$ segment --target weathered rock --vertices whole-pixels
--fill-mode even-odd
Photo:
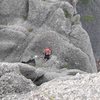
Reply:
[[[99,85],[100,81],[100,73],[96,74],[88,74],[82,75],[78,74],[75,76],[62,77],[57,79],[55,79],[40,86],[38,90],[29,92],[30,93],[25,94],[17,95],[18,94],[8,95],[4,98],[1,100],[30,100],[28,99],[33,100],[43,100],[41,99],[46,100],[81,100],[88,99],[93,100],[91,99],[96,100],[98,100],[100,97],[99,92],[100,94],[100,89]]]
[[[27,48],[25,52],[25,54],[23,54],[23,58],[25,58],[24,55],[29,55],[26,53],[30,53],[34,51],[37,55],[41,56],[42,53],[44,48],[47,47],[51,47],[53,51],[53,54],[57,56],[59,61],[60,58],[60,60],[68,63],[69,68],[81,69],[81,70],[89,72],[96,72],[96,69],[93,69],[91,67],[88,55],[79,48],[76,47],[70,43],[69,44],[69,40],[62,35],[59,34],[53,31],[49,30],[40,30],[38,31],[42,33],[38,35],[34,38],[36,39],[33,39]],[[93,67],[95,68],[95,66]]]
[[[69,70],[65,68],[59,70],[57,69],[51,68],[53,69],[48,68],[48,71],[46,70],[44,75],[42,79],[41,77],[43,83],[54,79],[56,78],[70,76],[68,77],[76,75],[78,73],[82,74],[86,74],[87,73],[80,70],[74,69]]]
[[[19,68],[18,64],[5,63],[0,63],[0,77],[7,73],[16,72],[14,73],[20,74]]]
[[[65,99],[71,100],[76,99],[83,100],[84,98],[87,99],[98,99],[100,98],[99,94],[100,90],[99,86],[100,72],[99,74],[95,74],[89,75],[90,74],[83,75],[77,74],[76,76],[72,77],[68,77],[56,79],[42,85],[41,86],[39,90],[38,89],[37,94],[35,91],[34,96],[34,98],[39,98],[37,99],[43,98],[45,100],[49,100],[51,98],[57,100],[55,99],[63,100],[67,100]]]
[[[2,0],[0,3],[0,48],[0,61],[13,62],[21,62],[27,61],[35,55],[37,55],[36,62],[36,66],[31,66],[27,64],[17,63],[0,63],[0,99],[5,100],[36,100],[34,99],[47,100],[53,99],[55,100],[59,99],[60,100],[64,100],[69,99],[67,100],[79,99],[81,100],[91,98],[95,99],[99,99],[99,88],[98,84],[100,79],[99,74],[92,74],[92,75],[85,73],[88,72],[90,73],[98,71],[96,69],[94,57],[92,50],[91,44],[87,33],[82,27],[80,21],[80,15],[77,14],[76,9],[76,4],[77,0],[23,0],[15,0],[17,1],[9,0]],[[45,47],[51,47],[53,56],[52,55],[51,59],[46,62],[43,59],[43,51]],[[36,90],[33,89],[37,87],[33,84],[40,85]],[[2,25],[6,23],[8,25]],[[45,83],[42,85],[40,84]]]
[[[64,12],[61,8],[58,8],[49,20],[46,24],[47,24],[47,26],[51,27],[51,28],[61,34],[66,35],[64,36],[68,35],[69,31],[70,33],[71,27],[71,23],[70,19],[65,17]]]
[[[19,54],[18,55],[18,51],[16,50],[19,50],[19,53],[20,53],[21,47],[22,49],[22,44],[24,41],[26,37],[26,36],[23,32],[19,31],[21,32],[12,29],[10,28],[4,28],[0,30],[0,43],[1,41],[0,46],[1,46],[0,53],[1,56],[0,57],[1,61],[5,61],[4,60],[8,61],[12,61],[12,57],[13,58],[13,62],[15,58],[18,62],[19,60],[20,59],[16,57],[19,55],[21,54]],[[17,53],[17,56],[16,54]]]
[[[8,94],[17,93],[26,93],[34,89],[35,87],[36,86],[32,83],[33,82],[27,79],[23,76],[16,73],[7,73],[5,74],[4,75],[0,77],[0,98]]]
[[[76,15],[74,15],[71,19],[72,25],[74,25],[81,24],[80,19],[80,15],[78,14]]]
[[[29,0],[29,9],[28,20],[37,27],[39,27],[43,25],[48,19],[48,18],[52,16],[49,16],[57,9],[58,5],[57,6],[55,5],[54,7],[54,4],[50,4],[45,2],[40,1],[42,0],[35,1],[37,0]]]
[[[60,2],[62,3],[58,2],[54,2],[54,3],[49,2],[45,2],[38,0],[40,1],[33,0],[29,0],[29,13],[28,20],[32,22],[34,25],[39,27],[43,25],[44,23],[49,21],[49,23],[52,19],[52,22],[48,24],[51,24],[53,22],[54,24],[53,20],[57,17],[56,16],[58,16],[57,18],[60,23],[58,22],[59,27],[61,27],[62,24],[65,28],[66,27],[65,23],[66,24],[69,26],[71,25],[66,23],[68,22],[65,22],[66,19],[64,18],[64,14],[61,13],[65,13],[60,10],[58,10],[59,8],[63,9],[63,10],[68,12],[68,14],[72,16],[74,13],[74,11],[73,6],[72,6],[67,2]],[[60,21],[61,20],[63,20],[63,22]],[[53,19],[51,18],[54,17]],[[53,23],[52,25],[54,26]],[[69,28],[68,26],[67,29]],[[55,12],[56,10],[56,14]],[[63,17],[60,17],[61,16]]]
[[[11,73],[12,72],[16,73],[20,75],[22,75],[28,79],[31,79],[34,83],[36,79],[37,80],[45,74],[44,73],[42,70],[35,69],[33,66],[26,65],[28,64],[16,63],[0,63],[0,77],[6,74],[7,73]],[[37,82],[38,82],[39,81],[37,81]]]
[[[47,65],[40,67],[42,68],[37,68],[37,69],[32,66],[30,66],[26,64],[16,63],[11,63],[13,64],[9,63],[1,63],[0,66],[0,77],[1,77],[6,74],[8,73],[8,74],[13,72],[14,73],[25,76],[27,79],[31,79],[36,85],[41,85],[43,83],[51,80],[58,77],[62,77],[60,76],[65,77],[67,75],[74,75],[78,73],[86,73],[84,72],[79,70],[73,69],[74,70],[69,70],[65,68],[64,69],[60,69],[56,68],[57,67],[53,65],[57,65],[55,64],[57,63],[49,64],[49,66],[45,66]]]
[[[13,23],[8,22],[7,25],[3,26],[1,24],[0,31],[0,39],[1,43],[0,46],[2,47],[0,50],[0,61],[14,62],[18,62],[27,61],[34,55],[38,55],[41,59],[41,55],[43,58],[43,49],[46,47],[51,47],[53,51],[53,53],[61,63],[66,64],[69,69],[79,69],[88,72],[96,72],[96,69],[95,62],[89,38],[87,34],[82,28],[80,24],[79,17],[79,15],[74,15],[75,10],[72,4],[62,0],[49,2],[50,1],[46,1],[38,0],[40,1],[32,0],[27,1],[27,0],[19,2],[20,1],[13,1],[9,0],[8,7],[11,5],[12,7],[8,9],[5,6],[4,10],[6,11],[11,9],[11,11],[7,13],[9,15],[15,13],[17,19],[10,18],[15,22],[16,21],[18,22],[11,24]],[[12,10],[13,6],[18,2],[18,6],[23,3],[22,7],[15,11],[16,7]],[[27,13],[28,19],[23,20],[23,18],[19,18],[19,16],[21,17],[23,13]],[[73,41],[73,38],[70,39],[70,35],[74,36],[73,35],[77,36],[78,40]],[[8,0],[3,0],[0,4],[4,7],[3,4],[7,4]],[[73,31],[77,30],[78,30],[77,33]],[[2,7],[1,11],[4,9]],[[0,12],[1,16],[3,14]],[[73,24],[75,28],[73,28]],[[42,61],[40,58],[40,62]],[[76,3],[77,0],[74,2]],[[76,28],[81,28],[79,29]],[[84,44],[86,43],[87,45]]]
[[[78,25],[74,25],[72,28],[72,32],[70,33],[70,37],[69,37],[71,41],[72,45],[73,44],[77,47],[81,49],[82,51],[86,53],[89,58],[90,62],[91,62],[91,66],[93,66],[92,69],[93,70],[97,71],[95,70],[97,70],[94,57],[93,54],[93,52],[91,48],[92,48],[88,34],[81,26],[79,23]]]
[[[18,18],[19,17],[23,18],[24,20],[27,16],[28,12],[28,0],[15,0],[17,1],[11,0],[1,0],[0,3],[0,24],[5,24],[12,23],[14,19]]]

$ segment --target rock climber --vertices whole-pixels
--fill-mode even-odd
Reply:
[[[43,52],[44,54],[44,60],[47,60],[45,61],[49,60],[52,53],[52,52],[51,48],[47,47],[48,48],[45,48]]]

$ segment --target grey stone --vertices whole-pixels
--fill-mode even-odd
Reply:
[[[41,0],[35,1],[37,0],[29,0],[29,9],[28,20],[33,24],[38,27],[39,27],[46,21],[47,13],[48,15],[50,8],[49,10],[49,6],[48,3],[46,7],[46,4],[44,5]]]
[[[4,74],[4,75],[0,77],[0,98],[8,94],[17,93],[26,93],[34,89],[35,87],[36,86],[32,83],[33,82],[27,79],[23,76],[20,75],[16,73],[8,73]]]
[[[71,19],[72,25],[79,24],[81,24],[80,19],[80,15],[78,14],[76,15],[74,15]]]
[[[99,92],[100,94],[100,89],[99,85],[100,81],[100,73],[96,73],[94,74],[76,74],[75,76],[71,76],[61,77],[45,83],[40,86],[38,90],[34,90],[28,93],[20,94],[20,95],[18,94],[14,94],[5,96],[2,100],[29,100],[27,99],[34,100],[43,100],[41,99],[45,100],[52,100],[52,99],[56,100],[60,99],[58,100],[70,100],[77,99],[79,100],[92,99],[90,100],[94,99],[98,100],[100,97]]]
[[[46,24],[47,24],[47,26],[51,27],[51,28],[61,34],[66,35],[64,36],[68,35],[69,31],[70,33],[71,27],[71,23],[70,19],[65,17],[64,12],[61,8],[58,8],[49,20]]]
[[[29,100],[27,99],[33,100],[37,99],[44,100],[53,99],[58,100],[66,100],[66,99],[70,100],[77,99],[81,100],[91,98],[96,99],[93,97],[99,98],[98,93],[99,89],[97,83],[99,83],[99,74],[86,74],[89,73],[97,72],[93,53],[89,37],[86,31],[82,28],[80,20],[80,16],[81,15],[77,14],[76,7],[77,0],[38,0],[24,0],[19,1],[19,0],[15,1],[9,0],[2,0],[0,3],[0,44],[0,61],[2,62],[6,61],[7,62],[22,62],[27,61],[36,55],[37,55],[36,62],[36,66],[31,66],[27,64],[17,63],[0,63],[0,99],[5,100]],[[51,59],[46,62],[43,59],[44,56],[43,51],[45,47],[50,47],[52,50],[52,54]],[[33,84],[40,85],[42,86],[37,87]],[[66,16],[67,12],[69,16]],[[90,94],[92,95],[90,98]],[[36,88],[36,90],[33,89]]]
[[[93,52],[91,48],[92,48],[88,34],[81,26],[79,23],[78,25],[74,25],[72,28],[72,33],[70,35],[70,39],[72,44],[73,44],[77,47],[81,49],[81,50],[87,54],[88,57],[89,55],[89,59],[91,63],[92,69],[93,70],[97,71],[95,70],[97,70],[94,57]]]
[[[23,32],[19,31],[21,32],[12,29],[10,28],[4,28],[0,30],[0,42],[1,40],[0,47],[1,45],[0,54],[2,56],[0,56],[2,60],[0,61],[4,60],[2,61],[6,60],[7,61],[12,61],[12,57],[13,58],[13,62],[15,58],[16,60],[15,61],[18,61],[20,59],[16,57],[20,55],[20,53],[19,55],[18,52],[18,51],[15,50],[19,50],[19,52],[19,53],[23,51],[20,51],[22,47],[22,43],[23,43],[26,37],[26,36]],[[16,53],[17,53],[18,55],[16,55]]]
[[[74,10],[72,11],[67,11],[70,13],[77,14],[76,5],[78,2],[78,0],[46,0],[44,1],[53,2],[59,2],[59,1],[63,2],[64,1],[65,2],[64,5],[67,5],[65,4],[70,5],[67,3],[69,3],[73,6]],[[68,9],[67,8],[67,10],[68,10]],[[71,10],[71,9],[70,8],[70,10]]]
[[[0,46],[2,47],[0,50],[1,50],[0,55],[0,61],[13,62],[18,62],[27,61],[32,58],[32,56],[36,55],[42,59],[38,59],[37,64],[39,64],[35,67],[41,67],[41,63],[45,63],[43,61],[43,49],[46,47],[51,47],[53,51],[53,53],[62,64],[66,67],[66,63],[69,69],[79,69],[88,72],[96,72],[96,69],[95,62],[89,38],[86,32],[85,32],[80,24],[79,17],[79,15],[74,15],[74,6],[69,3],[65,1],[53,2],[48,2],[40,0],[40,1],[33,0],[25,1],[25,4],[22,5],[25,6],[27,1],[27,8],[29,8],[28,15],[28,19],[25,20],[16,16],[17,18],[12,20],[17,22],[12,24],[8,22],[8,26],[1,25],[0,28],[0,39],[1,43]],[[70,16],[66,18],[64,12],[65,11],[67,11],[70,15]],[[78,38],[78,40],[73,40],[70,35],[74,36]],[[4,0],[0,4],[3,5],[3,2],[7,2]],[[55,19],[56,20],[57,18],[58,22],[56,23]],[[73,32],[77,30],[77,33]],[[9,2],[8,6],[10,4],[10,0]],[[15,1],[11,3],[13,4]],[[5,10],[6,12],[6,7]],[[19,12],[20,14],[20,9]],[[79,28],[81,29],[76,29]],[[86,43],[87,45],[84,44]]]
[[[26,0],[15,0],[17,1],[13,0],[1,0],[0,3],[0,17],[1,21],[0,19],[0,24],[7,24],[12,21],[16,18],[19,17],[23,18],[23,19],[27,17],[28,10],[27,5],[28,7],[28,1]]]
[[[20,74],[20,72],[18,64],[5,63],[0,63],[0,77],[7,73],[15,72],[16,73]]]
[[[100,98],[99,93],[100,89],[99,88],[99,80],[100,76],[99,78],[100,73],[98,74],[90,74],[92,75],[88,74],[83,75],[77,74],[77,75],[73,77],[69,76],[71,77],[64,77],[66,78],[60,77],[62,78],[55,79],[42,85],[41,86],[37,93],[35,92],[34,94],[35,98],[39,99],[42,98],[44,99],[42,100],[49,100],[49,98],[54,98],[55,100],[57,99],[62,100],[66,100],[66,99],[70,100],[77,99],[81,100],[86,99],[98,99]],[[36,96],[37,95],[39,96]]]
[[[63,1],[61,3],[61,8],[66,11],[67,11],[70,16],[72,17],[74,14],[75,7],[74,9],[73,7],[70,3]]]
[[[28,79],[32,80],[34,82],[44,75],[44,72],[41,70],[37,69],[32,66],[26,64],[18,63],[0,63],[0,77],[1,77],[6,74],[8,73],[12,73],[12,72],[16,73],[20,75],[22,75]]]
[[[27,78],[32,80],[34,82],[44,75],[44,72],[41,70],[37,69],[32,66],[30,66],[26,64],[17,64],[19,65],[20,73]]]
[[[76,47],[68,42],[70,41],[62,35],[59,34],[53,31],[45,31],[41,32],[43,31],[41,30],[38,31],[42,33],[38,35],[34,38],[36,39],[33,39],[26,50],[25,54],[26,56],[28,52],[30,52],[34,51],[37,55],[41,56],[42,53],[44,48],[47,47],[51,47],[53,51],[53,54],[57,56],[57,58],[61,60],[62,61],[68,62],[69,64],[69,68],[73,68],[77,69],[77,68],[85,71],[85,70],[89,72],[96,72],[96,69],[95,71],[92,67],[91,69],[91,65],[89,59],[89,58],[81,49]],[[24,56],[23,57],[24,59]],[[94,67],[95,69],[95,66]]]

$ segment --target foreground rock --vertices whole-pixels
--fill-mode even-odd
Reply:
[[[99,79],[100,81],[100,73],[96,74],[88,74],[82,75],[78,74],[75,76],[66,77],[62,77],[57,79],[55,79],[40,86],[38,90],[29,92],[29,93],[17,95],[17,94],[8,95],[4,98],[1,100],[23,100],[21,99],[28,100],[43,100],[41,99],[46,100],[88,100],[86,99],[95,100],[99,100],[100,96],[99,94],[100,90],[99,83],[100,83]]]
[[[32,66],[26,65],[28,64],[16,63],[0,63],[0,77],[1,77],[6,74],[12,73],[24,76],[25,77],[28,79],[29,79],[34,82],[35,81],[37,81],[35,80],[43,76],[44,75],[44,71],[42,70],[38,70]]]
[[[7,94],[18,93],[26,93],[34,89],[35,87],[36,86],[32,83],[33,82],[27,79],[23,76],[19,75],[16,73],[7,73],[5,74],[4,75],[0,77],[0,98],[6,96]]]
[[[42,65],[42,68],[35,68],[32,66],[26,64],[18,63],[0,63],[0,99],[6,96],[7,95],[18,94],[18,95],[22,94],[29,93],[29,92],[35,90],[36,88],[37,90],[36,85],[40,85],[45,82],[47,82],[56,78],[63,77],[69,76],[67,77],[71,78],[69,77],[77,74],[78,73],[85,74],[87,73],[82,71],[75,69],[77,70],[72,69],[74,70],[67,70],[66,68],[60,69],[55,68],[57,67],[51,66],[53,67],[47,66],[46,68],[46,64],[44,68]]]
[[[40,67],[42,68],[37,67],[39,68],[36,68],[32,66],[26,64],[18,63],[0,63],[0,77],[2,77],[4,75],[11,73],[17,74],[23,76],[28,79],[29,79],[34,83],[37,85],[41,85],[43,83],[51,80],[55,78],[63,76],[63,77],[67,75],[76,75],[78,73],[82,73],[80,74],[85,73],[87,73],[80,70],[75,69],[69,70],[66,68],[59,69],[53,66],[57,64],[53,64],[52,66],[47,66],[45,65]],[[47,64],[50,65],[52,64]]]
[[[19,93],[17,94],[22,93],[26,93],[30,91],[31,91],[36,88],[36,86],[31,80],[31,79],[35,79],[36,77],[38,78],[39,73],[38,75],[36,75],[35,70],[35,69],[30,66],[27,65],[26,67],[24,64],[16,63],[17,64],[6,63],[0,63],[0,99],[8,94]]]

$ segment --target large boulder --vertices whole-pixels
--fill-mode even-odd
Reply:
[[[43,49],[46,47],[51,47],[54,55],[58,57],[57,58],[65,67],[66,63],[69,69],[79,69],[88,72],[97,72],[94,57],[92,50],[91,44],[87,33],[82,27],[79,20],[80,16],[76,13],[76,16],[74,13],[74,8],[72,4],[67,1],[59,0],[59,2],[57,1],[51,1],[53,2],[39,0],[39,1],[34,0],[24,1],[23,0],[19,3],[25,2],[23,4],[23,9],[18,9],[19,11],[16,10],[15,13],[20,15],[25,10],[24,7],[28,9],[28,15],[26,20],[21,20],[19,17],[15,16],[18,18],[17,23],[13,23],[13,25],[9,25],[9,21],[7,26],[0,26],[0,38],[1,44],[0,44],[2,48],[0,50],[0,61],[15,62],[17,62],[28,61],[32,56],[37,55],[41,58],[42,55],[43,57]],[[13,5],[13,2],[15,5],[19,1],[13,1],[12,4],[10,0],[7,1],[9,1],[8,5],[11,4]],[[1,5],[6,4],[5,0],[1,1]],[[12,9],[13,8],[8,8],[11,9],[11,14],[13,14]],[[5,11],[9,10],[5,8]],[[3,14],[0,11],[1,15]],[[15,7],[17,10],[16,6]]]
[[[43,52],[43,48],[48,47],[48,46],[52,48],[53,52],[53,54],[55,54],[60,60],[68,63],[68,67],[69,69],[73,68],[76,69],[80,69],[84,71],[91,72],[96,72],[96,68],[95,65],[93,69],[93,65],[91,69],[91,65],[88,55],[79,48],[75,47],[73,44],[69,43],[69,39],[68,39],[61,35],[53,31],[49,30],[48,31],[40,30],[41,31],[38,31],[42,33],[38,35],[35,37],[36,38],[32,40],[29,45],[26,49],[25,53],[23,55],[23,59],[26,58],[26,54],[27,55],[33,52],[33,51],[37,54],[41,56],[42,52]]]
[[[26,64],[18,63],[0,63],[0,77],[1,77],[6,74],[9,73],[15,73],[25,77],[25,78],[29,79],[34,82],[36,81],[34,80],[36,80],[43,76],[44,74],[43,70],[41,70],[37,69],[32,66]]]

